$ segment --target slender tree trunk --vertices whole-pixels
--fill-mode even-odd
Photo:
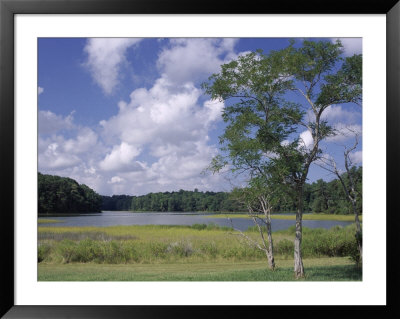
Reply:
[[[302,240],[302,226],[303,204],[303,189],[301,188],[299,192],[298,199],[298,208],[296,214],[295,236],[294,245],[294,270],[295,276],[296,278],[300,278],[304,277],[305,274],[304,269],[302,258],[301,244]]]
[[[270,219],[268,223],[268,220],[266,221],[268,238],[268,246],[267,246],[261,226],[256,222],[255,217],[253,217],[253,220],[259,231],[262,240],[263,248],[260,247],[262,246],[257,245],[258,248],[262,249],[265,253],[267,257],[268,263],[271,270],[275,270],[275,265],[273,251],[272,239],[271,224]]]
[[[268,260],[271,270],[274,270],[275,268],[275,264],[273,250],[272,234],[271,227],[271,221],[272,220],[268,219],[267,226],[268,244]]]

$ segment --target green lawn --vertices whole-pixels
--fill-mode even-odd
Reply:
[[[38,265],[38,281],[45,281],[294,281],[293,270],[293,260],[277,260],[277,268],[274,272],[267,269],[266,261],[247,262],[195,263],[157,264],[96,264],[92,263],[54,264],[42,263]],[[353,263],[347,258],[337,258],[325,258],[305,259],[304,264],[306,272],[306,281],[362,281],[361,269],[355,267]]]

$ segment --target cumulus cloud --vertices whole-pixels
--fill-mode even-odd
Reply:
[[[119,101],[117,114],[100,122],[98,133],[91,129],[74,125],[72,115],[63,117],[50,112],[40,113],[39,161],[40,170],[62,176],[68,176],[86,184],[102,194],[144,194],[149,192],[184,189],[216,190],[215,186],[220,182],[220,176],[206,176],[201,174],[211,160],[217,153],[217,148],[209,143],[209,132],[220,121],[224,103],[213,100],[203,100],[203,93],[193,81],[218,70],[219,65],[233,56],[233,48],[237,40],[233,39],[178,39],[169,41],[169,48],[160,53],[158,66],[163,72],[150,88],[139,88],[132,91],[128,101]],[[84,49],[88,54],[88,66],[94,78],[107,94],[118,84],[118,68],[124,62],[126,49],[136,43],[121,39],[109,47],[104,39],[90,39]],[[69,129],[69,139],[60,133],[60,128]]]
[[[99,164],[100,168],[105,171],[119,171],[134,170],[138,168],[137,162],[132,161],[136,156],[140,154],[140,149],[128,144],[129,143],[122,142],[120,145],[114,146],[113,150],[108,154],[105,157]]]
[[[70,130],[75,128],[73,121],[73,112],[65,117],[56,114],[50,111],[43,111],[38,111],[38,120],[39,134],[51,134],[63,130]]]
[[[86,127],[79,129],[78,133],[76,137],[76,138],[67,139],[63,144],[63,148],[66,152],[74,154],[81,154],[90,151],[92,147],[96,145],[98,140],[98,137],[96,133],[92,130]]]
[[[331,136],[326,139],[329,142],[342,142],[355,137],[355,134],[360,135],[362,134],[362,126],[358,124],[351,124],[337,123],[337,124],[333,126],[334,131],[335,135]]]
[[[38,95],[42,94],[44,92],[44,88],[43,88],[39,86],[38,89]]]
[[[362,162],[362,151],[356,151],[358,152],[350,153],[349,155],[352,162],[352,163],[358,165],[356,164],[361,164]]]
[[[92,175],[96,173],[96,168],[94,164],[94,159],[104,152],[104,147],[98,138],[98,134],[88,127],[83,127],[76,125],[73,121],[72,113],[66,117],[47,111],[40,111],[39,116],[38,160],[39,171],[57,174],[61,173],[69,169],[80,167],[80,174]],[[65,137],[66,129],[69,137]],[[64,177],[69,175],[60,175]]]
[[[213,73],[218,71],[221,64],[231,59],[235,56],[234,47],[238,40],[233,38],[215,39],[217,38],[184,38],[182,39],[174,39],[170,40],[170,47],[166,48],[161,52],[157,63],[160,70],[167,76],[169,80],[175,83],[184,83],[190,81],[194,81],[206,78]]]
[[[302,142],[302,146],[308,148],[313,145],[313,139],[312,135],[310,131],[306,130],[307,131],[303,131],[300,135],[300,138]]]
[[[80,161],[79,157],[74,154],[70,154],[63,151],[63,142],[61,138],[61,141],[39,140],[39,151],[39,171],[48,169],[52,170],[57,169],[62,169],[73,166],[77,165]]]
[[[346,56],[351,56],[355,54],[361,54],[362,52],[362,38],[333,38],[332,41],[334,43],[338,40],[340,40],[343,46],[343,50],[344,50],[343,54]]]
[[[54,134],[46,138],[40,135],[39,136],[38,144],[39,156],[39,170],[60,169],[75,166],[86,161],[89,165],[89,159],[94,156],[96,156],[102,151],[101,147],[97,141],[97,134],[88,128],[77,129],[76,137],[68,139],[61,135]]]
[[[88,56],[85,65],[89,69],[94,80],[103,90],[105,94],[111,94],[113,90],[119,82],[118,77],[121,64],[126,61],[125,55],[128,48],[140,42],[143,39],[137,38],[89,38],[84,49]]]
[[[120,183],[124,181],[124,179],[118,176],[113,176],[108,182],[109,184],[113,184]]]
[[[103,129],[102,137],[110,143],[116,145],[108,155],[98,164],[103,171],[119,171],[118,176],[124,179],[131,192],[143,193],[146,188],[150,191],[181,188],[190,189],[194,187],[204,189],[206,182],[200,174],[209,163],[211,159],[216,153],[216,148],[208,144],[209,138],[209,131],[213,125],[222,119],[221,114],[224,104],[218,101],[209,100],[199,103],[202,92],[190,82],[178,85],[165,76],[161,76],[150,89],[141,88],[135,90],[131,93],[129,102],[120,101],[118,114],[100,123]],[[113,190],[116,183],[108,183]]]
[[[329,105],[324,111],[322,115],[322,119],[325,120],[329,121],[331,123],[339,122],[346,123],[352,123],[357,120],[361,117],[361,112],[357,111],[351,111],[347,109],[340,105]]]
[[[173,146],[180,146],[187,141],[195,141],[202,137],[207,135],[207,128],[213,122],[221,119],[220,114],[223,104],[209,101],[205,102],[203,107],[197,103],[202,92],[192,84],[187,84],[180,86],[173,85],[169,80],[164,77],[157,80],[153,87],[148,90],[143,88],[135,90],[131,94],[129,103],[124,102],[120,104],[119,113],[106,121],[102,121],[101,124],[104,130],[102,135],[107,139],[115,139],[129,143],[133,145],[141,145],[149,143],[154,150],[157,147],[170,148]]]

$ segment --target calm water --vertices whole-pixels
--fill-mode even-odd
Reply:
[[[39,225],[44,226],[100,226],[98,227],[121,225],[182,225],[205,224],[213,223],[222,226],[227,226],[231,227],[231,222],[226,218],[206,218],[207,214],[174,212],[163,213],[157,212],[135,213],[124,211],[103,211],[102,213],[94,214],[88,214],[73,216],[52,217],[52,216],[41,217],[38,219],[49,218],[62,221],[62,223],[44,224]],[[345,226],[353,222],[330,221],[303,220],[303,226],[311,228],[324,228],[328,229],[336,225]],[[295,224],[295,220],[282,220],[272,219],[272,231],[286,229]],[[232,218],[234,228],[244,231],[250,226],[254,226],[253,221],[241,218]]]

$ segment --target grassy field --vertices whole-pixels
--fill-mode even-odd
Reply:
[[[278,269],[274,272],[268,272],[264,252],[249,244],[243,237],[229,228],[215,225],[198,224],[190,226],[138,225],[103,227],[38,227],[38,244],[39,280],[194,280],[198,281],[211,280],[275,280],[284,281],[293,279],[293,249],[294,227],[273,233],[275,259]],[[354,225],[346,227],[336,226],[329,230],[304,228],[302,250],[305,266],[309,268],[307,272],[310,276],[305,280],[360,280],[361,272],[354,267],[357,250]],[[255,240],[260,241],[258,231],[254,228],[246,231],[246,235]]]
[[[160,264],[120,264],[116,265],[75,263],[71,264],[52,264],[40,263],[38,269],[38,281],[45,281],[294,281],[292,260],[277,260],[278,268],[274,271],[268,270],[265,261],[246,262],[190,263]],[[336,258],[305,259],[306,277],[301,280],[310,281],[358,281],[362,279],[362,270],[358,268],[347,258]]]
[[[304,214],[303,216],[303,220],[321,220],[344,221],[350,221],[350,222],[354,221],[354,216],[352,215],[346,215],[324,214],[316,214],[313,213],[309,214]],[[249,214],[236,214],[222,213],[220,214],[212,214],[205,216],[208,218],[249,218]],[[271,216],[271,219],[295,220],[295,215],[285,215],[275,214]],[[360,221],[362,221],[362,216],[359,216]]]

